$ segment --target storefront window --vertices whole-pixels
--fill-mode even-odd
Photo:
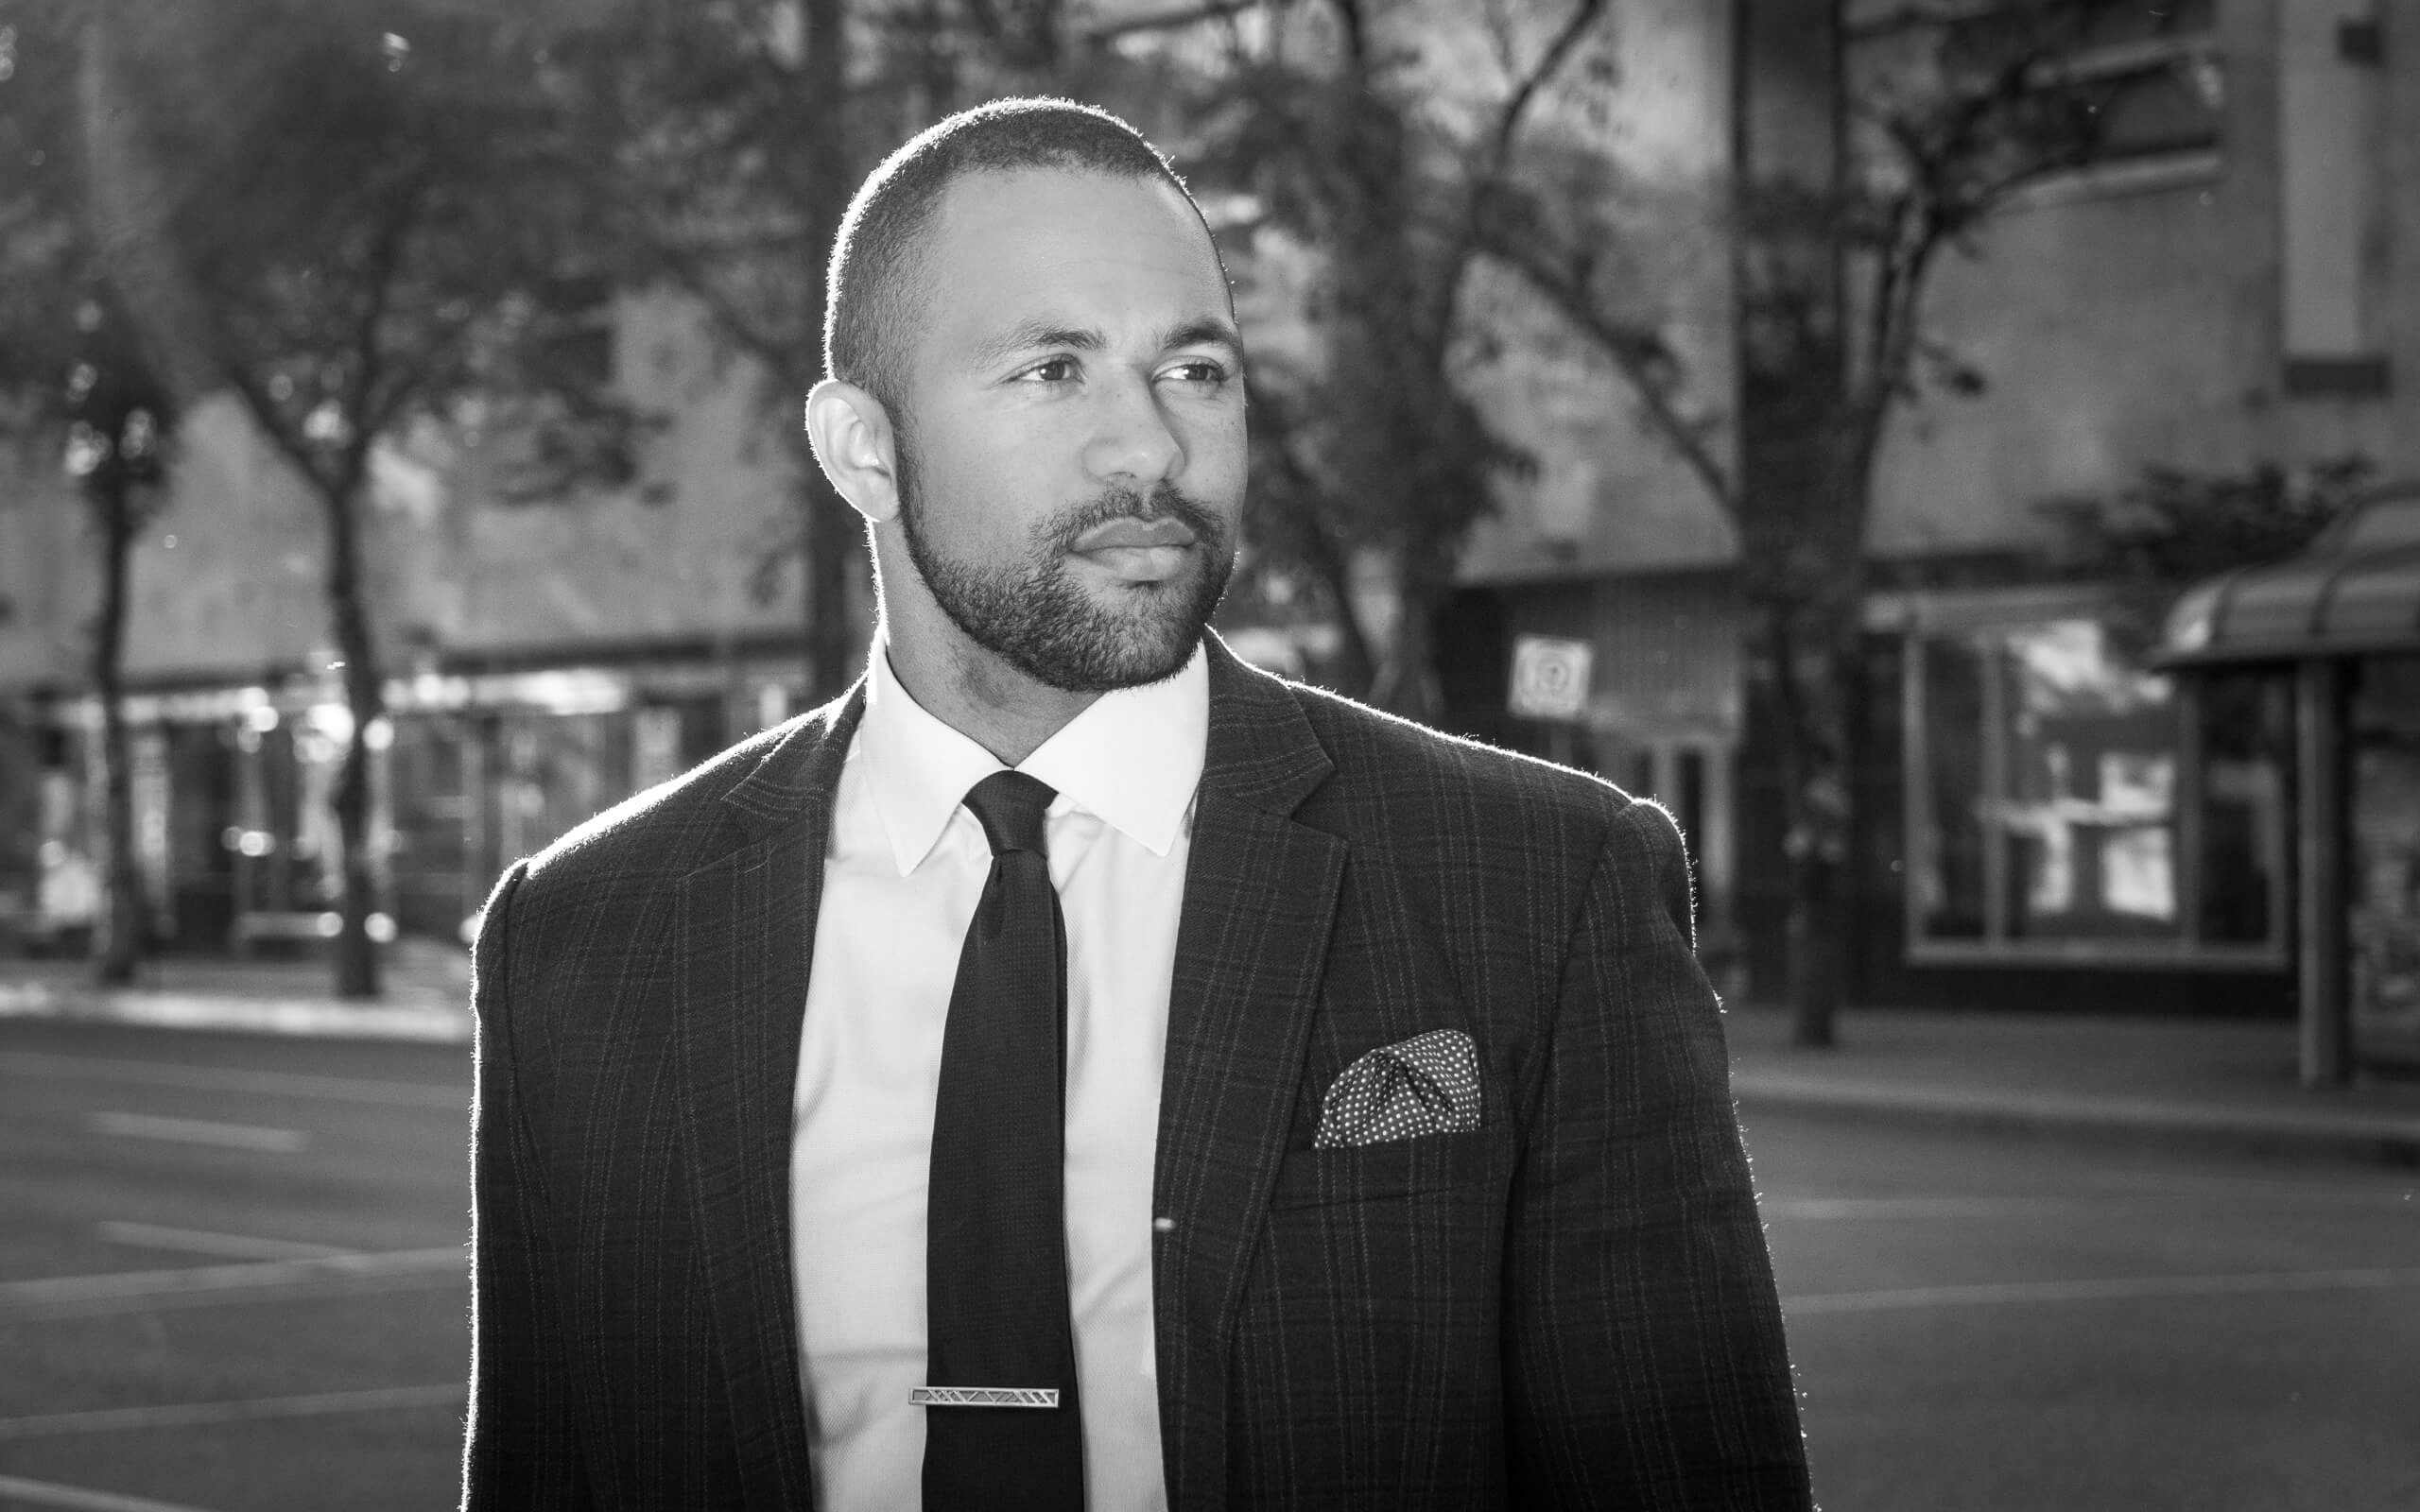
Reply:
[[[2290,798],[2286,781],[2292,751],[2292,713],[2289,683],[2280,673],[2238,672],[2205,674],[2198,680],[2198,730],[2201,763],[2199,937],[2217,942],[2261,944],[2280,934],[2284,922],[2278,916],[2292,864],[2285,842]]]
[[[2187,689],[2151,671],[2098,613],[2075,612],[1926,626],[1911,647],[1909,724],[1910,941],[1918,956],[1982,954],[2111,959],[2279,949],[2287,714],[2282,682],[2251,676]]]
[[[1909,665],[1921,669],[1930,714],[1925,727],[1930,759],[1921,770],[1910,765],[1910,783],[1922,796],[1924,823],[1914,827],[1922,858],[1912,872],[1912,902],[1918,910],[1922,936],[1934,939],[1981,939],[1986,930],[1984,810],[1980,798],[1987,790],[1982,735],[1985,728],[1983,649],[1975,640],[1941,638],[1920,644]]]
[[[2349,935],[2352,1028],[2364,1058],[2420,1064],[2420,657],[2378,657],[2360,664],[2353,714]]]

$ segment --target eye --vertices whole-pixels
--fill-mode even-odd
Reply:
[[[1018,381],[1055,385],[1072,381],[1078,374],[1077,359],[1067,356],[1056,356],[1038,363],[1018,374]]]
[[[1209,358],[1196,358],[1184,360],[1167,369],[1167,375],[1186,384],[1208,386],[1215,386],[1226,383],[1233,376],[1224,363]]]

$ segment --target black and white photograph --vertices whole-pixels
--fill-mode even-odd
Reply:
[[[2396,0],[0,0],[0,1510],[218,1512],[2410,1512],[2420,1507],[2420,15]]]

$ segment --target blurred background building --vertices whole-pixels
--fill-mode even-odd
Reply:
[[[1891,386],[1863,525],[1847,782],[1856,828],[1842,858],[1847,990],[1857,1001],[2290,1012],[2297,996],[2297,648],[2176,663],[2161,618],[2185,576],[2147,580],[2108,522],[2162,501],[2215,511],[2292,504],[2324,484],[2420,471],[2411,382],[2420,360],[2420,69],[2377,0],[2174,0],[2096,8],[1994,108],[2092,109],[2091,151],[2030,172],[1928,269],[1908,382]],[[1454,373],[1471,406],[1520,461],[1488,472],[1442,596],[1409,593],[1403,558],[1354,550],[1323,596],[1296,554],[1255,550],[1220,623],[1240,651],[1280,670],[1342,682],[1345,641],[1386,642],[1390,615],[1423,615],[1441,724],[1590,767],[1673,807],[1698,851],[1705,953],[1732,989],[1780,995],[1795,852],[1780,681],[1757,622],[1759,538],[1742,528],[1737,480],[1760,477],[1750,203],[1777,180],[1892,188],[1866,104],[1929,88],[1932,71],[2043,8],[2032,0],[1911,6],[1893,0],[1627,0],[1577,52],[1597,87],[1557,93],[1525,129],[1526,215],[1585,233],[1584,308],[1511,247],[1458,274]],[[367,552],[391,713],[374,732],[381,929],[456,936],[503,863],[801,705],[799,563],[784,555],[798,453],[755,394],[762,375],[682,296],[637,284],[599,296],[585,360],[659,421],[627,480],[524,499],[500,484],[476,421],[379,450]],[[244,949],[332,927],[327,785],[349,726],[319,590],[318,527],[302,490],[233,404],[188,416],[172,495],[135,550],[128,664],[139,854],[159,935],[176,949]],[[80,661],[95,590],[69,486],[47,455],[15,454],[0,480],[0,926],[31,943],[69,942],[94,907],[90,700]],[[2355,768],[2344,809],[2371,848],[2344,905],[2375,959],[2357,984],[2380,1041],[2420,1037],[2420,713],[2409,677],[2420,632],[2348,653],[2338,691]],[[1271,223],[1253,182],[1195,172],[1234,268],[1255,362],[1318,373],[1335,336],[1320,279],[1349,253]],[[1439,140],[1480,152],[1515,52],[1556,30],[1497,24],[1522,7],[1379,7]],[[1539,636],[1590,648],[1578,714],[1550,723],[1511,712],[1515,646]],[[1294,9],[1236,5],[1148,36],[1161,68],[1252,22],[1262,56],[1281,52]],[[1873,245],[1848,238],[1832,318],[1858,324]],[[1158,7],[1103,5],[1099,47],[1134,52]],[[1180,157],[1218,132],[1133,109]],[[858,658],[871,610],[861,568],[848,578]]]

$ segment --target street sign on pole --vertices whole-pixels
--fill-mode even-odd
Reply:
[[[1593,647],[1583,641],[1530,635],[1515,636],[1509,704],[1514,715],[1547,720],[1566,721],[1578,719],[1586,705]]]

